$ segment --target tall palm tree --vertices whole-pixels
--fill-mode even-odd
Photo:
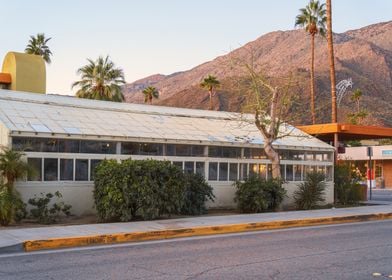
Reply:
[[[330,72],[331,94],[332,105],[331,112],[331,119],[332,123],[337,123],[337,109],[336,86],[336,79],[334,59],[333,37],[332,26],[332,5],[331,0],[326,0],[327,22],[327,33],[328,51],[330,68]],[[337,139],[335,139],[336,143]]]
[[[362,91],[359,89],[355,89],[357,90],[354,90],[350,98],[352,101],[356,102],[357,112],[358,114],[360,111],[360,100],[362,96]]]
[[[76,97],[82,98],[121,102],[124,100],[121,86],[125,84],[123,70],[115,67],[114,63],[110,60],[108,55],[104,58],[100,56],[96,61],[87,58],[88,64],[78,69],[77,72],[81,76],[81,80],[73,83],[72,88],[79,85],[80,89],[76,93]]]
[[[50,64],[51,60],[50,55],[51,57],[52,53],[47,45],[47,42],[52,39],[50,38],[45,38],[45,34],[43,33],[38,33],[35,37],[30,35],[30,39],[27,46],[26,45],[25,53],[30,54],[38,55],[42,57],[46,63]]]
[[[209,77],[204,78],[202,82],[200,83],[200,87],[202,87],[204,89],[208,90],[209,94],[209,99],[210,105],[209,109],[212,110],[212,98],[215,94],[215,90],[220,87],[220,83],[215,76],[209,75],[207,76]]]
[[[144,95],[145,99],[144,100],[145,103],[150,102],[148,103],[152,104],[153,97],[154,98],[158,99],[159,98],[159,94],[158,90],[154,87],[153,86],[149,86],[142,91]]]
[[[311,58],[310,87],[311,107],[312,123],[315,124],[316,122],[315,101],[314,62],[315,36],[318,34],[324,37],[326,30],[325,23],[326,25],[326,15],[325,4],[320,4],[318,0],[311,0],[308,5],[304,8],[300,9],[300,14],[296,18],[295,26],[303,28],[310,34],[311,42]]]

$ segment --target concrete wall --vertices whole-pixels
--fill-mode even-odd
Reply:
[[[39,182],[17,182],[16,187],[21,194],[23,199],[27,204],[27,200],[36,194],[60,191],[63,196],[63,201],[68,204],[72,205],[71,213],[75,215],[86,215],[95,213],[93,198],[93,183],[69,182],[56,182],[52,183],[48,182],[43,183]],[[232,209],[236,208],[236,202],[235,204],[234,199],[236,188],[230,183],[215,182],[210,184],[213,187],[215,196],[215,202],[208,202],[207,206],[211,208]],[[289,208],[294,206],[294,202],[292,196],[299,182],[284,184],[284,187],[287,191],[287,195],[282,204],[282,208]],[[325,203],[333,203],[334,195],[332,182],[327,182],[326,199]]]

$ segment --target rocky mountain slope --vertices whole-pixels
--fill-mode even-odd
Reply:
[[[214,110],[240,111],[244,100],[242,94],[235,89],[232,81],[239,77],[243,72],[233,65],[234,60],[249,61],[252,54],[254,64],[259,65],[265,75],[272,78],[277,78],[294,74],[299,81],[298,93],[301,97],[305,113],[297,119],[297,123],[309,123],[309,97],[310,37],[302,30],[271,32],[227,54],[189,70],[168,75],[154,75],[124,86],[124,93],[128,102],[143,102],[142,89],[149,85],[155,86],[160,92],[160,99],[154,103],[161,105],[208,109],[208,93],[199,88],[199,83],[208,74],[216,75],[223,85],[214,98]],[[337,82],[352,77],[353,89],[360,88],[364,94],[360,105],[372,113],[372,117],[367,120],[368,124],[377,124],[382,123],[392,127],[392,21],[373,25],[339,34],[334,35],[336,63]],[[330,114],[329,69],[326,39],[317,38],[315,56],[316,86],[318,117],[318,122],[328,122]],[[342,101],[339,111],[339,121],[344,121],[346,114],[354,109],[354,104],[350,99],[350,87]]]

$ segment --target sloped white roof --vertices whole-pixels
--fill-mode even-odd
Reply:
[[[183,141],[224,145],[234,145],[238,144],[257,145],[262,144],[263,140],[260,133],[252,122],[253,116],[235,113],[188,109],[138,104],[121,103],[82,99],[69,96],[36,94],[6,90],[0,90],[0,120],[10,132],[25,133],[35,133],[39,136],[52,135],[60,135],[57,137],[76,136],[117,137],[127,139],[149,139],[169,141]],[[285,126],[286,131],[290,131],[290,135],[277,140],[275,144],[300,148],[309,148],[332,149],[329,145],[291,126]]]

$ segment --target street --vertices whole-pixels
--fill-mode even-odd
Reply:
[[[382,221],[294,229],[192,238],[100,247],[5,255],[0,255],[0,280],[17,279],[92,279],[96,280],[101,279],[375,279],[379,273],[378,279],[385,279],[392,274],[392,221]]]

